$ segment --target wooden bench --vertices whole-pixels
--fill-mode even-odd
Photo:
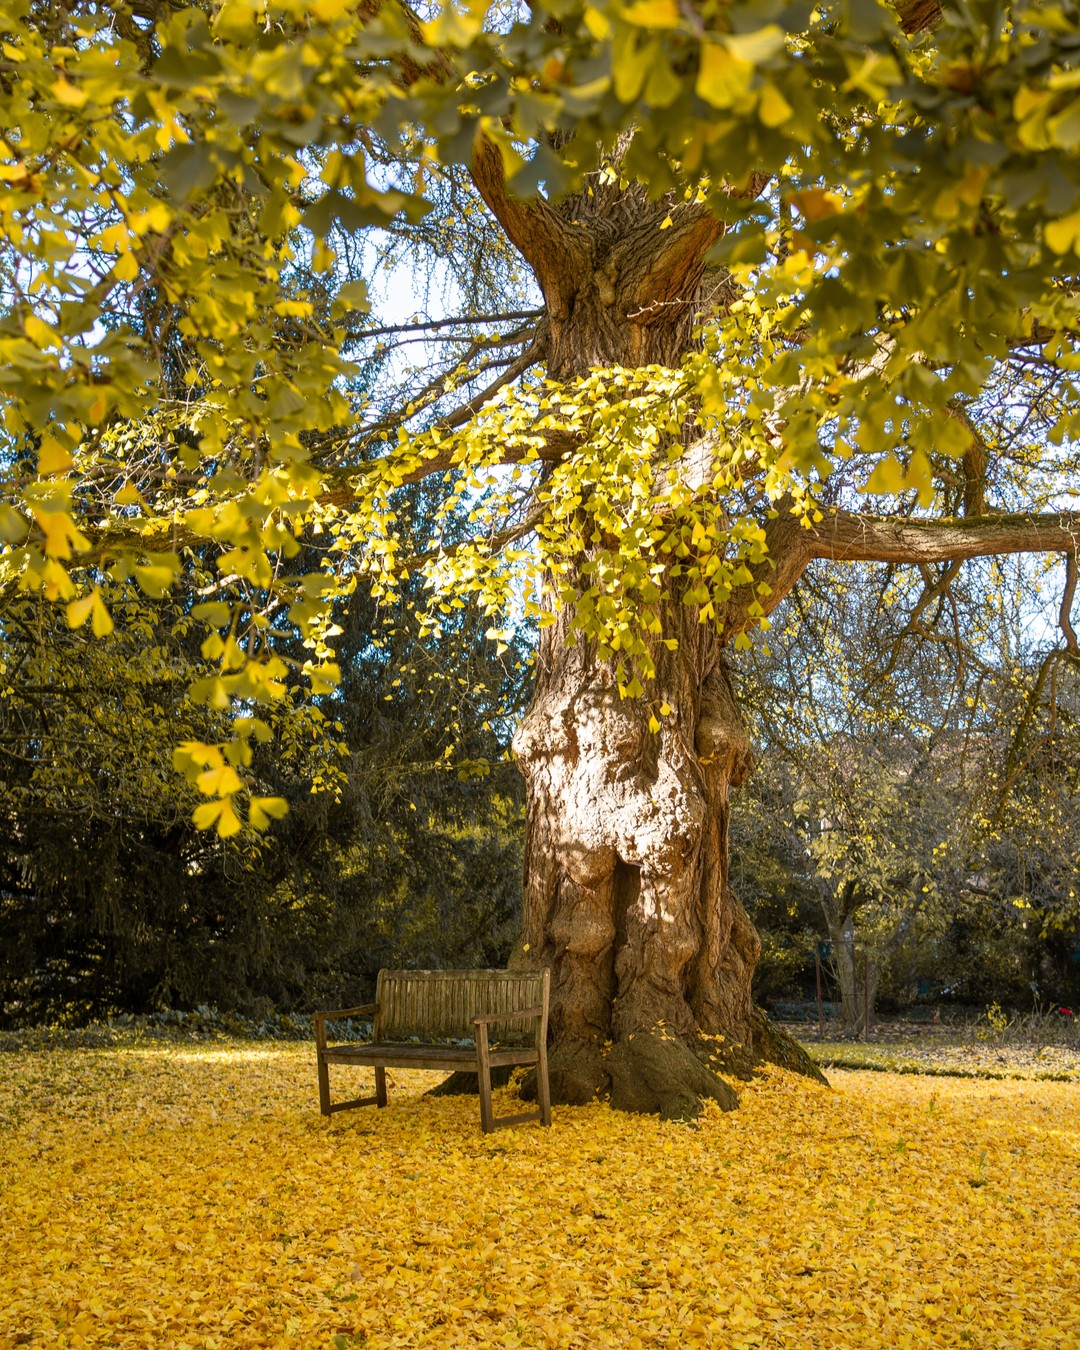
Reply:
[[[321,1114],[368,1105],[387,1106],[386,1067],[476,1072],[479,1082],[481,1124],[484,1132],[535,1119],[547,1127],[551,1122],[546,1042],[549,1007],[550,971],[469,970],[465,971],[419,971],[380,970],[375,1003],[358,1008],[319,1013],[314,1016]],[[496,1119],[492,1111],[491,1070],[495,1066],[536,1065],[539,1109]],[[333,1063],[375,1067],[375,1096],[331,1104],[328,1066]],[[373,1015],[373,1034],[370,1043],[328,1045],[326,1031],[327,1021]]]

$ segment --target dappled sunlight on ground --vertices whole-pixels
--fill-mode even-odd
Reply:
[[[214,1046],[183,1048],[170,1048],[167,1053],[171,1060],[182,1063],[187,1062],[240,1063],[252,1061],[273,1060],[280,1058],[281,1051],[279,1047],[270,1048],[241,1046],[226,1047]],[[143,1051],[120,1050],[112,1053],[126,1055],[132,1054],[143,1055],[153,1052]]]
[[[557,1108],[551,1131],[530,1125],[482,1136],[476,1098],[424,1098],[438,1074],[391,1074],[390,1108],[318,1116],[313,1046],[292,1044],[273,1048],[9,1054],[0,1065],[0,1346],[197,1348],[222,1346],[791,1347],[1080,1347],[1080,1121],[1075,1084],[900,1077],[879,1073],[836,1073],[831,1091],[776,1072],[747,1087],[739,1113],[709,1112],[692,1127],[614,1113],[605,1107]],[[369,1088],[370,1072],[336,1076],[335,1092]]]

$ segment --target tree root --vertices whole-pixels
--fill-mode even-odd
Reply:
[[[753,1036],[753,1049],[759,1060],[774,1064],[785,1069],[802,1075],[828,1087],[828,1080],[804,1048],[792,1036],[775,1025],[761,1009],[754,1007],[753,1012],[754,1021]]]
[[[699,1115],[704,1101],[712,1098],[726,1111],[738,1109],[738,1094],[716,1075],[722,1073],[749,1081],[765,1062],[773,1064],[827,1086],[827,1079],[798,1042],[771,1022],[764,1012],[754,1007],[751,1039],[742,1043],[702,1034],[695,1048],[664,1030],[640,1030],[606,1051],[597,1043],[573,1044],[553,1049],[548,1058],[552,1102],[563,1105],[583,1105],[606,1097],[616,1109],[645,1114],[660,1114],[663,1119],[688,1120]],[[478,1074],[458,1070],[425,1095],[440,1096],[478,1093]],[[518,1084],[518,1095],[525,1101],[536,1101],[536,1070],[529,1070]],[[508,1068],[492,1069],[492,1086],[506,1086],[513,1071]]]
[[[556,1099],[565,1104],[584,1104],[606,1094],[610,1083],[601,1048],[592,1044],[568,1046],[553,1052],[549,1058],[549,1076],[553,1093],[557,1093]]]
[[[660,1031],[640,1031],[614,1046],[604,1062],[611,1081],[611,1103],[616,1109],[661,1115],[664,1119],[685,1120],[697,1117],[706,1099],[715,1100],[725,1112],[738,1107],[738,1095],[702,1062],[682,1040]]]
[[[592,1044],[575,1043],[553,1049],[549,1054],[549,1079],[552,1102],[564,1105],[584,1105],[607,1096],[610,1083],[601,1046]],[[519,1084],[518,1093],[524,1100],[533,1101],[537,1099],[536,1072],[531,1068]]]
[[[763,1064],[770,1063],[828,1086],[828,1081],[803,1047],[786,1032],[775,1026],[761,1008],[754,1007],[751,1012],[750,1032],[745,1041],[734,1041],[723,1036],[700,1034],[697,1049],[698,1057],[712,1070],[750,1081]]]

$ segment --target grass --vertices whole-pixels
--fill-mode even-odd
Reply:
[[[1054,1082],[999,1082],[838,1071],[829,1090],[775,1071],[739,1088],[743,1106],[729,1116],[711,1110],[690,1127],[616,1113],[602,1105],[556,1109],[552,1130],[529,1126],[482,1136],[475,1098],[424,1098],[436,1075],[398,1076],[388,1109],[318,1116],[312,1048],[299,1043],[27,1051],[0,1060],[0,1347],[211,1350],[221,1347],[496,1347],[589,1350],[593,1347],[805,1348],[958,1346],[1080,1350],[1080,1251],[1075,1212],[1080,1143],[1074,1085]],[[356,1070],[354,1087],[369,1088],[368,1075]]]
[[[1050,1051],[1041,1066],[1032,1056],[1022,1056],[1016,1053],[993,1055],[995,1062],[988,1062],[986,1056],[969,1047],[930,1047],[918,1044],[875,1045],[856,1042],[824,1040],[820,1041],[804,1041],[805,1048],[826,1073],[836,1069],[877,1071],[897,1074],[985,1079],[991,1080],[1080,1081],[1080,1067],[1074,1067],[1075,1056],[1059,1059]]]
[[[1008,1080],[1080,1081],[1080,1040],[1075,1023],[1055,1015],[1028,1015],[1010,1020],[985,1021],[959,1027],[898,1023],[878,1023],[868,1041],[851,1040],[828,1032],[822,1036],[804,1024],[787,1026],[824,1070],[843,1068],[906,1074]]]

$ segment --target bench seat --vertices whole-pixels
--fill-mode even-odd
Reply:
[[[407,1044],[368,1044],[351,1044],[328,1047],[324,1055],[325,1063],[350,1063],[356,1065],[459,1071],[475,1070],[477,1065],[477,1046]],[[489,1048],[488,1059],[491,1067],[515,1066],[537,1064],[540,1058],[538,1050],[526,1047],[501,1048],[497,1046]]]

